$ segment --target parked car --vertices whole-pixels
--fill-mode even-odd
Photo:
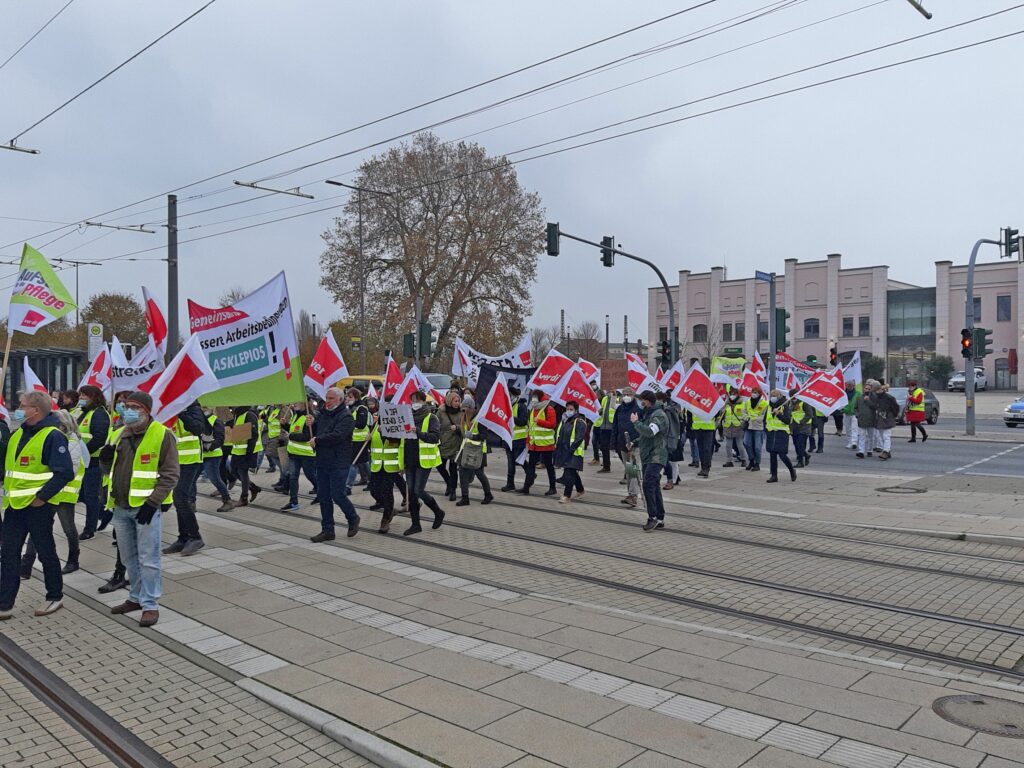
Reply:
[[[1003,419],[1007,427],[1012,428],[1016,428],[1019,423],[1024,423],[1024,396],[1019,396],[1004,409],[1004,414]]]
[[[384,379],[382,375],[372,374],[365,374],[363,375],[354,375],[343,378],[335,385],[345,390],[353,386],[360,388],[366,394],[369,390],[371,382],[379,394],[383,388]]]
[[[948,379],[947,388],[950,391],[965,391],[965,371],[957,371]],[[987,378],[984,369],[975,367],[975,391],[982,391],[987,390]]]
[[[939,401],[931,390],[924,389],[925,396],[924,401],[926,418],[927,424],[935,424],[939,416]],[[905,409],[908,397],[909,390],[905,387],[891,387],[889,392],[896,400],[900,407],[900,413],[899,424],[905,424]]]
[[[451,386],[453,379],[449,374],[439,373],[424,373],[425,376],[434,388],[443,393],[447,392]]]

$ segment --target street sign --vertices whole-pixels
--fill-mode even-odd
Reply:
[[[771,273],[760,271],[755,271],[755,279],[759,281],[770,282],[772,281],[772,277]]]
[[[742,355],[743,351],[743,347],[725,347],[723,350],[724,354],[729,355]]]
[[[353,351],[361,351],[362,347],[362,341],[361,337],[356,337],[354,335],[351,339],[351,347]]]
[[[103,342],[103,333],[104,327],[101,323],[95,322],[91,322],[87,324],[88,354],[88,358],[91,363],[102,348]]]

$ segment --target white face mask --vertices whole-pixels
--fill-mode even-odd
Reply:
[[[423,407],[424,403],[417,401],[410,403],[410,408],[414,411],[418,411]]]
[[[530,402],[531,402],[532,405],[536,405],[540,402],[538,398],[532,398]]]
[[[633,398],[630,396],[623,396],[622,398],[622,402],[627,404],[632,402]]]

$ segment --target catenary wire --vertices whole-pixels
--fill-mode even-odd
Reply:
[[[72,4],[75,0],[69,0],[29,38],[6,59],[0,65],[0,71],[11,61],[39,35]]]

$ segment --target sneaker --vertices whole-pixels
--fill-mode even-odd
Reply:
[[[414,524],[403,532],[403,536],[407,536],[417,534],[422,532],[421,526],[417,524]]]
[[[558,503],[564,504],[567,503],[571,502],[572,500],[571,498],[563,495],[559,498]]]
[[[592,459],[587,462],[589,466],[590,465],[598,465],[601,463],[599,459]]]
[[[353,521],[348,523],[347,532],[347,537],[349,538],[353,537],[358,533],[359,527],[361,520],[358,514]]]
[[[295,512],[299,510],[300,506],[297,502],[293,503],[291,502],[281,507],[280,512]]]
[[[89,540],[95,536],[95,532],[84,531],[80,533],[79,538],[80,541],[85,540]]]
[[[869,451],[866,453],[866,457],[873,457],[873,452]]]
[[[655,518],[649,518],[645,523],[642,528],[646,532],[652,531],[656,528],[657,522]]]
[[[864,453],[858,451],[855,456],[859,459],[863,459],[865,457]]]
[[[665,526],[664,521],[660,520],[658,520],[656,526],[655,525],[656,530],[660,530],[665,528]]]
[[[11,618],[13,614],[13,609],[0,609],[0,621],[7,620]]]
[[[49,615],[59,610],[63,607],[63,602],[61,598],[56,600],[48,600],[43,603],[34,611],[34,616],[39,617]]]
[[[119,615],[141,610],[142,606],[138,603],[128,600],[110,609],[110,614]]]
[[[576,494],[576,500],[582,500],[585,495],[585,491],[578,491]]]
[[[663,486],[663,490],[668,491],[673,489],[674,485],[671,481],[669,481]]]
[[[436,529],[440,528],[443,523],[445,517],[445,513],[439,509],[435,513],[434,520],[432,524],[432,529]]]
[[[151,627],[158,623],[159,617],[159,612],[156,610],[147,610],[142,613],[139,622],[139,627]]]
[[[638,502],[636,496],[628,496],[622,499],[620,503],[624,504],[631,507],[636,507]]]
[[[234,506],[230,499],[224,501],[221,506],[217,508],[216,512],[221,513],[225,513],[231,511],[234,507]]]
[[[182,556],[191,556],[200,550],[205,547],[205,542],[201,539],[192,539],[187,542],[181,552]]]
[[[335,540],[335,534],[332,532],[328,532],[322,531],[314,536],[310,537],[310,540],[315,543],[321,543],[327,541],[331,541]]]
[[[182,551],[185,545],[184,541],[178,540],[170,545],[162,549],[162,554],[174,554],[178,553]]]
[[[379,533],[386,534],[389,532],[389,528],[394,512],[390,513],[387,513],[382,516],[381,522],[379,528]]]
[[[77,561],[71,561],[69,560],[61,571],[62,575],[67,575],[78,571],[80,567]]]
[[[705,478],[705,479],[709,477],[709,473],[705,471],[702,470],[701,472],[698,472],[696,476],[701,478]]]
[[[490,494],[485,495],[482,501],[482,505],[487,505],[491,504],[494,500],[494,496]]]

